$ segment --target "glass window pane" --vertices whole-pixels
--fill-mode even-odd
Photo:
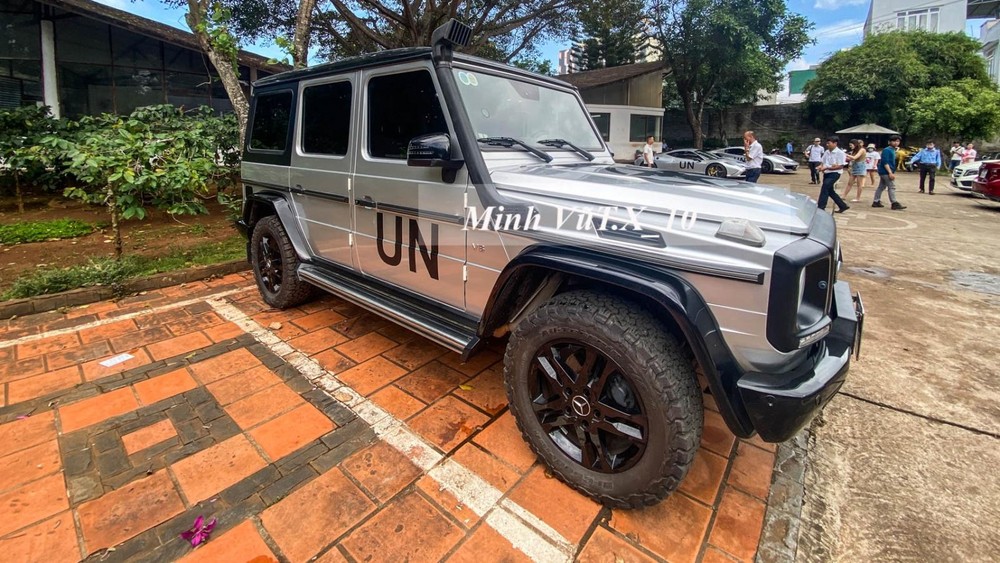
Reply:
[[[167,103],[188,108],[210,105],[210,83],[208,77],[204,75],[180,73],[166,73]]]
[[[64,19],[56,19],[54,23],[55,28],[56,58],[58,62],[74,62],[109,65],[111,61],[111,53],[109,29],[106,24],[80,17],[68,17]]]
[[[939,12],[935,11],[931,13],[930,18],[929,30],[933,32],[937,32],[939,23]]]
[[[607,142],[610,140],[610,113],[592,113],[591,116],[603,140]]]
[[[290,112],[292,101],[292,92],[280,92],[271,94],[264,94],[257,97],[251,130],[250,149],[262,150],[285,151],[287,136],[289,128]]]
[[[303,93],[302,138],[302,150],[307,153],[343,155],[347,153],[350,130],[352,83],[344,81],[310,87],[306,88]]]
[[[62,113],[64,117],[78,117],[82,115],[114,112],[112,86],[110,67],[69,63],[62,63],[57,66],[57,70],[59,82],[59,96]]]
[[[35,13],[35,2],[31,0],[5,0],[0,3],[0,11],[16,13]]]
[[[140,35],[118,28],[113,27],[111,40],[115,66],[161,69],[163,65],[161,54],[161,45],[160,41]]]
[[[206,73],[210,67],[205,62],[200,52],[165,43],[163,44],[164,52],[165,69],[169,71],[174,71],[190,73]]]
[[[29,59],[40,59],[40,28],[37,18],[33,15],[26,15],[4,14],[0,23],[0,58]]]
[[[405,159],[408,145],[411,138],[430,133],[448,133],[448,128],[430,74],[422,70],[372,78],[368,85],[369,109],[369,129],[368,133],[369,155],[378,158]]]
[[[135,108],[164,103],[163,78],[161,72],[145,69],[126,69],[116,68],[114,73],[116,113],[124,115],[131,113]]]

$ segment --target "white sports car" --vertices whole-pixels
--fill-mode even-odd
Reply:
[[[702,174],[715,177],[741,178],[745,176],[745,166],[739,163],[708,152],[691,149],[678,149],[655,155],[654,160],[655,167],[659,169]],[[635,164],[642,165],[642,155],[638,153]]]
[[[765,154],[763,160],[761,168],[762,173],[794,173],[799,166],[798,162],[786,156],[777,154]],[[721,149],[718,149],[711,152],[725,158],[729,158],[739,162],[745,162],[745,151],[743,146],[732,146]]]

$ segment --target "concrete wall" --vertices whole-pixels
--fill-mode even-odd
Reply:
[[[586,104],[597,104],[648,107],[660,106],[662,102],[662,77],[659,72],[653,72],[630,79],[601,86],[584,89],[580,92]]]
[[[770,150],[780,140],[782,149],[786,140],[791,139],[797,152],[815,137],[824,137],[831,133],[813,128],[805,120],[801,103],[764,106],[742,106],[728,110],[723,121],[717,112],[706,111],[703,117],[703,129],[707,140],[715,140],[717,145],[720,134],[720,121],[725,130],[730,145],[741,144],[741,134],[748,129],[754,130],[766,150]],[[664,115],[663,136],[671,148],[681,148],[691,146],[693,138],[683,110],[667,110]]]
[[[934,0],[922,2],[911,0],[871,0],[870,10],[864,29],[865,34],[882,31],[897,29],[897,12],[937,8],[939,9],[939,21],[937,31],[941,33],[954,31],[963,32],[965,28],[967,0]]]

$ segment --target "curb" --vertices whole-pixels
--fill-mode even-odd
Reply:
[[[117,296],[115,290],[107,286],[95,286],[75,289],[58,293],[8,301],[0,304],[0,320],[9,319],[15,316],[24,316],[111,299]],[[178,284],[199,281],[209,277],[222,276],[248,270],[251,266],[244,258],[232,261],[184,269],[126,281],[118,295],[163,288]]]
[[[779,444],[773,468],[773,475],[771,487],[768,497],[762,532],[755,561],[757,563],[793,563],[797,556],[804,496],[804,484],[809,436],[808,429],[803,429],[790,440]]]

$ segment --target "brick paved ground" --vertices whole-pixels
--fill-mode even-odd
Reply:
[[[550,477],[523,442],[506,407],[499,354],[493,349],[462,365],[458,356],[352,305],[330,297],[287,311],[267,310],[244,273],[205,283],[187,284],[111,302],[3,322],[0,331],[0,549],[9,561],[272,561],[489,560],[672,561],[752,561],[757,553],[775,454],[771,444],[734,440],[706,395],[706,424],[702,447],[680,491],[653,508],[627,511],[605,509]],[[179,536],[199,515],[219,520],[210,542],[195,550]],[[108,368],[100,363],[124,353],[132,358]]]

